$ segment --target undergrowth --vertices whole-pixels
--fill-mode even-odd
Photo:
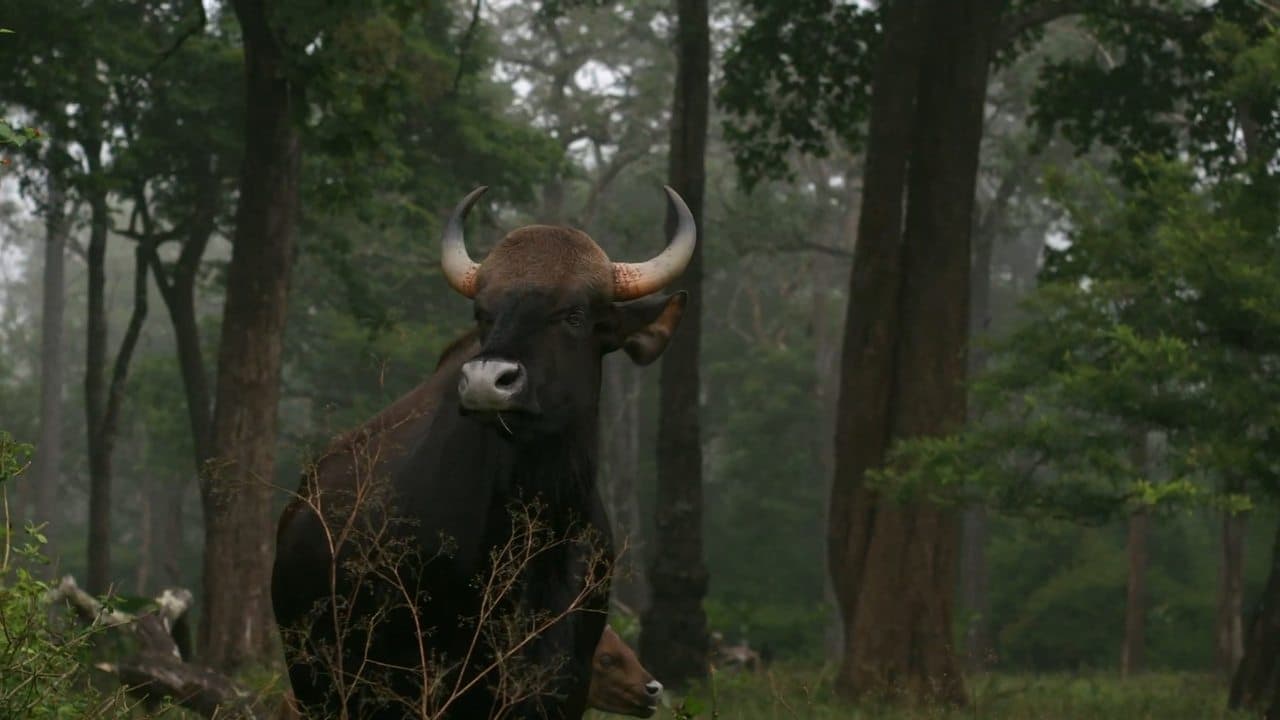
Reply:
[[[1222,679],[1209,675],[1182,673],[1155,673],[1124,680],[1106,673],[1031,675],[999,674],[969,678],[967,685],[972,703],[962,710],[937,706],[895,707],[843,703],[834,696],[831,668],[779,666],[758,675],[714,676],[712,682],[694,688],[683,698],[670,698],[653,720],[1114,720],[1247,720],[1251,715],[1226,711],[1227,689]],[[586,716],[595,720],[617,717],[597,713]]]

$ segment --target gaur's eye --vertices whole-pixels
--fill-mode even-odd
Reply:
[[[564,322],[572,327],[581,327],[585,321],[585,311],[580,308],[574,308],[564,314]]]
[[[598,659],[599,664],[605,668],[613,667],[619,663],[617,657],[611,654],[602,654]]]

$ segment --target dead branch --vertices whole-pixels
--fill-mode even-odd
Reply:
[[[176,705],[198,713],[207,718],[237,718],[241,720],[254,720],[255,716],[250,704],[250,693],[232,679],[210,668],[184,661],[172,633],[174,624],[189,610],[193,601],[192,593],[184,588],[167,589],[154,599],[154,608],[137,615],[109,607],[79,587],[72,576],[67,575],[46,594],[46,603],[67,602],[81,619],[95,627],[112,628],[127,632],[139,642],[141,649],[137,654],[114,663],[107,662],[97,663],[96,668],[116,675],[129,694],[142,700],[149,709],[158,710],[164,698],[169,698]]]

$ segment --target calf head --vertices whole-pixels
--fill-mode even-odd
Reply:
[[[507,437],[518,439],[558,431],[576,420],[594,423],[600,383],[601,357],[621,348],[638,364],[648,364],[661,355],[680,320],[686,300],[685,292],[662,297],[653,294],[676,279],[691,259],[696,239],[695,223],[686,205],[672,189],[666,188],[678,227],[666,250],[645,263],[614,263],[586,233],[570,228],[533,225],[509,232],[480,264],[471,260],[465,248],[462,228],[467,213],[487,188],[480,187],[462,200],[449,220],[443,236],[442,263],[444,275],[453,288],[473,301],[481,351],[461,368],[458,390],[462,411],[494,425]]]
[[[588,703],[590,707],[606,712],[645,718],[653,716],[664,687],[640,663],[635,653],[617,634],[610,626],[606,625],[593,657],[592,673],[588,694]]]

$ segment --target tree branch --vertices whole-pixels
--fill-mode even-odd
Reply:
[[[128,377],[128,370],[148,311],[147,294],[148,256],[142,243],[135,250],[134,307],[126,331],[115,359],[107,400],[100,427],[101,438],[108,447],[114,440],[119,413]]]
[[[160,55],[150,66],[148,73],[152,72],[178,51],[189,38],[203,31],[208,22],[203,0],[195,0],[197,16],[193,26],[182,32],[171,46]]]
[[[996,41],[996,48],[1008,48],[1025,33],[1060,18],[1072,15],[1092,15],[1119,21],[1126,21],[1156,26],[1171,34],[1199,34],[1208,30],[1212,22],[1212,12],[1201,10],[1183,13],[1147,5],[1124,7],[1099,7],[1096,0],[1043,0],[1006,17]]]
[[[473,7],[471,20],[459,46],[458,62],[451,94],[457,95],[466,64],[467,55],[473,40],[475,32],[479,24],[483,0],[475,0]]]
[[[80,588],[72,576],[68,575],[46,594],[45,601],[50,605],[65,600],[83,620],[93,626],[121,629],[134,635],[142,645],[138,654],[113,663],[100,661],[95,668],[116,675],[129,694],[139,698],[151,709],[158,711],[161,707],[161,698],[171,698],[174,703],[206,717],[252,719],[254,715],[249,703],[250,693],[230,678],[204,666],[184,662],[171,631],[176,622],[186,614],[193,602],[192,592],[184,588],[167,589],[154,599],[154,608],[136,615],[106,607],[99,600]]]

